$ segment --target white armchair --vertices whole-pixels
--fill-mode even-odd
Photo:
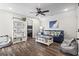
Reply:
[[[12,42],[10,37],[7,35],[3,35],[5,36],[0,36],[0,48],[1,48],[11,45]]]
[[[78,45],[76,40],[74,39],[70,39],[72,40],[67,40],[63,41],[63,43],[61,45],[61,49],[64,53],[68,53],[73,55],[77,55],[78,53],[77,49],[78,51]]]

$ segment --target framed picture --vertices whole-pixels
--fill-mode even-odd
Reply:
[[[57,28],[58,27],[58,23],[57,20],[53,20],[55,21],[49,21],[49,28]]]

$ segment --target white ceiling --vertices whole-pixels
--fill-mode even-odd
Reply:
[[[24,15],[29,15],[27,16],[32,15],[36,15],[32,13],[29,12],[35,12],[37,10],[34,8],[40,7],[44,10],[50,10],[50,12],[46,14],[51,15],[53,15],[60,12],[65,12],[63,10],[66,8],[70,9],[68,10],[74,9],[76,4],[74,3],[0,3],[0,9],[9,11],[17,13]]]

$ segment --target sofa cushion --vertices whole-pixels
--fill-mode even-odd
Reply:
[[[6,36],[0,36],[0,43],[3,42],[4,42],[8,41],[8,37]]]
[[[68,47],[74,39],[73,38],[71,39],[65,39],[62,44],[66,44]]]

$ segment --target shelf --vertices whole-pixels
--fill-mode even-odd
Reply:
[[[17,43],[23,41],[19,39],[21,38],[22,38],[23,40],[25,33],[24,34],[25,30],[25,23],[20,21],[13,21],[13,38],[18,38],[16,39],[12,39],[14,40],[13,43]],[[19,38],[19,37],[20,37],[20,38]]]

